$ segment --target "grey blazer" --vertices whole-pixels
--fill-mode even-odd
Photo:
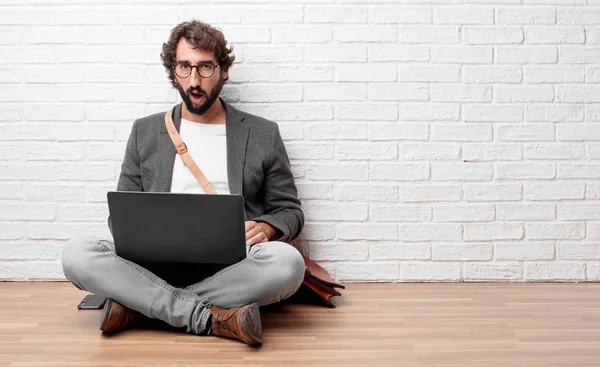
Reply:
[[[238,110],[221,100],[226,112],[227,171],[230,191],[233,194],[242,194],[245,200],[245,219],[268,223],[279,231],[281,236],[273,240],[290,241],[299,235],[304,224],[304,218],[287,154],[277,124],[273,122]],[[118,184],[117,191],[170,192],[172,176],[175,159],[180,159],[167,132],[164,122],[164,113],[158,113],[135,121],[127,144]],[[177,105],[173,113],[173,120],[178,132],[181,124],[181,105]]]

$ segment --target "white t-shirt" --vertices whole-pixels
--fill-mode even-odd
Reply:
[[[198,166],[212,185],[218,194],[230,194],[227,172],[226,131],[226,124],[208,124],[189,121],[181,118],[180,133],[182,139],[187,145],[188,151]],[[202,188],[188,168],[183,163],[180,157],[176,154],[172,179],[171,192],[176,193],[204,193]]]

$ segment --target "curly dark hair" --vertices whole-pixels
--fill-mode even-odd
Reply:
[[[176,88],[178,85],[175,76],[174,69],[176,61],[176,54],[177,46],[181,38],[186,38],[184,39],[196,48],[213,51],[218,63],[223,70],[228,70],[234,61],[235,57],[232,53],[233,46],[227,48],[227,42],[222,31],[200,21],[192,20],[180,24],[173,28],[168,41],[162,45],[162,51],[161,55],[162,63],[167,72],[172,85]],[[228,80],[227,76],[224,80]]]

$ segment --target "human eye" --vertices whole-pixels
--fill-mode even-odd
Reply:
[[[185,62],[179,62],[177,65],[181,70],[186,71],[190,70],[191,66],[189,63]]]
[[[199,66],[199,68],[203,71],[212,71],[213,67],[213,65],[209,63],[201,63]]]

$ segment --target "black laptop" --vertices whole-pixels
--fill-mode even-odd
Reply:
[[[140,192],[110,191],[107,195],[114,242],[117,255],[137,263],[165,263],[210,264],[225,266],[231,265],[246,258],[244,200],[241,195],[222,195]]]

